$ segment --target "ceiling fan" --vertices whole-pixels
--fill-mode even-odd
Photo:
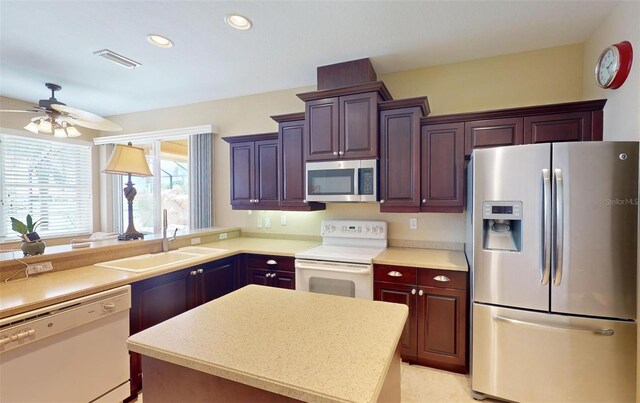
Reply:
[[[102,131],[119,131],[123,129],[120,126],[98,115],[79,109],[68,106],[55,98],[55,92],[61,90],[62,86],[52,83],[46,83],[45,85],[51,92],[51,98],[39,100],[39,104],[30,109],[22,110],[0,110],[0,112],[29,113],[38,113],[44,115],[32,118],[31,120],[24,128],[29,131],[35,133],[45,133],[49,134],[53,133],[54,137],[77,137],[81,135],[79,130],[74,126],[79,126]]]

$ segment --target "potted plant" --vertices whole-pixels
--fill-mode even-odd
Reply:
[[[34,221],[29,213],[26,217],[26,224],[14,217],[10,217],[12,224],[12,229],[22,235],[19,235],[23,241],[20,248],[25,256],[30,256],[43,254],[46,246],[35,231],[40,224],[42,224],[42,219]]]

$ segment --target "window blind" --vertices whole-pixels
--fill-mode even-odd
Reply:
[[[0,134],[0,178],[1,192],[0,215],[2,222],[0,226],[0,237],[11,238],[17,234],[11,229],[10,217],[15,217],[24,222],[27,214],[31,214],[34,220],[42,218],[42,223],[36,231],[42,236],[60,236],[92,232],[92,211],[91,150],[89,146],[72,143],[36,139],[25,136],[19,136]]]

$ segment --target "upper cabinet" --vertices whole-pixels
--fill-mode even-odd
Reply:
[[[306,161],[317,161],[339,159],[365,159],[378,157],[378,103],[391,98],[383,83],[376,82],[367,84],[350,87],[299,94],[298,97],[305,101],[305,116],[304,152]]]
[[[470,121],[464,123],[464,142],[465,156],[469,158],[473,149],[482,148],[523,144],[523,117],[513,118],[491,119]]]
[[[284,115],[272,116],[272,119],[278,122],[278,137],[279,167],[280,168],[279,179],[280,210],[306,211],[325,209],[325,203],[307,202],[305,199],[305,174],[304,137],[305,113],[294,113]]]
[[[279,209],[278,172],[278,133],[267,133],[267,134],[244,136],[227,137],[223,139],[230,144],[230,165],[231,177],[230,200],[233,209]]]

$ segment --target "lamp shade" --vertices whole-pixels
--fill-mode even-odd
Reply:
[[[149,168],[145,155],[144,149],[139,147],[133,147],[130,142],[129,145],[115,145],[113,152],[108,161],[105,170],[102,172],[113,174],[129,174],[133,176],[153,176]]]

